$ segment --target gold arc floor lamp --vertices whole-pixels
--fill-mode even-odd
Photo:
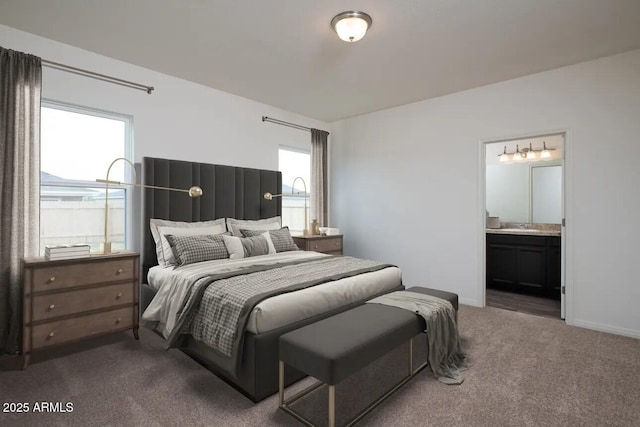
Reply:
[[[155,189],[188,193],[191,198],[196,198],[202,196],[203,192],[201,188],[197,186],[193,186],[188,189],[182,189],[167,187],[147,185],[137,183],[137,175],[134,164],[126,158],[117,158],[112,161],[107,170],[106,177],[105,179],[96,179],[96,182],[105,184],[105,198],[104,221],[104,239],[100,246],[100,254],[107,254],[112,253],[108,233],[108,197],[109,185],[122,185],[135,187]],[[133,183],[128,183],[109,180],[109,176],[112,166],[118,161],[123,161],[130,165],[133,171],[134,181]]]
[[[302,177],[296,177],[292,184],[292,189],[291,194],[300,194],[300,192],[294,193],[295,184],[298,179],[303,182],[304,192],[304,224],[303,235],[306,236],[310,234],[308,229],[307,212],[307,189],[305,181]],[[274,194],[267,192],[263,194],[263,198],[267,200],[271,200],[276,197],[282,197],[284,194]]]

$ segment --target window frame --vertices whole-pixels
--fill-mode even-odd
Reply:
[[[130,161],[134,164],[133,153],[133,116],[109,111],[91,107],[83,106],[55,100],[43,98],[41,101],[41,108],[48,108],[53,109],[102,118],[121,121],[125,123],[124,138],[124,158]],[[108,188],[113,190],[122,189],[125,195],[124,248],[128,249],[131,248],[133,243],[134,216],[134,188],[131,186],[110,184]],[[65,179],[60,180],[50,181],[41,178],[40,187],[46,186],[69,187],[82,188],[97,188],[106,189],[106,184],[93,181]],[[133,183],[134,172],[131,167],[124,166],[124,182]],[[106,179],[107,170],[104,171],[105,176],[97,175],[95,179]],[[39,171],[43,172],[41,166]],[[38,238],[40,242],[40,236]]]

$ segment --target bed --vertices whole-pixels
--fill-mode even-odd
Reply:
[[[245,259],[208,261],[175,268],[159,266],[154,241],[149,228],[152,217],[175,221],[195,222],[226,218],[257,220],[280,216],[282,212],[281,199],[265,200],[261,195],[266,192],[279,193],[282,181],[280,172],[146,157],[142,164],[143,184],[184,189],[198,184],[204,191],[202,198],[190,199],[183,194],[159,190],[143,189],[143,237],[142,254],[143,276],[148,279],[141,286],[141,311],[147,324],[153,324],[158,332],[185,352],[256,403],[278,391],[278,339],[282,334],[354,307],[373,297],[403,288],[400,272],[396,267],[388,266],[365,269],[358,273],[336,276],[331,281],[303,287],[295,291],[281,293],[259,301],[247,315],[246,328],[237,337],[239,349],[235,363],[210,345],[187,334],[177,334],[176,313],[185,304],[183,283],[197,283],[204,275],[229,274],[233,275],[235,271],[250,268],[274,274],[282,269],[316,265],[316,269],[338,263],[340,258],[313,252],[295,251],[262,255]],[[290,384],[304,377],[302,373],[292,369],[287,372],[286,383]]]

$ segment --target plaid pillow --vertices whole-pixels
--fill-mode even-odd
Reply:
[[[172,249],[178,265],[185,265],[212,260],[229,258],[229,254],[223,240],[222,233],[217,235],[193,235],[189,236],[169,235],[164,235]]]
[[[223,238],[230,259],[238,259],[262,255],[272,254],[276,253],[274,246],[267,231],[262,231],[260,235],[256,236],[243,238],[234,236],[225,235]]]
[[[278,230],[269,230],[269,234],[275,248],[276,252],[295,251],[299,250],[298,246],[294,242],[287,226],[285,226]],[[252,230],[240,229],[240,231],[244,237],[252,237],[263,234],[265,230]]]

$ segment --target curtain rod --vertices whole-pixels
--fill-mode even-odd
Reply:
[[[276,119],[266,116],[262,116],[262,121],[265,122],[269,122],[301,130],[307,131],[311,132],[312,128],[307,127],[293,123],[284,121],[282,120]]]
[[[145,91],[150,95],[155,88],[151,86],[148,86],[137,83],[102,74],[79,68],[43,59],[41,59],[42,65],[51,68],[99,80],[131,88]]]

